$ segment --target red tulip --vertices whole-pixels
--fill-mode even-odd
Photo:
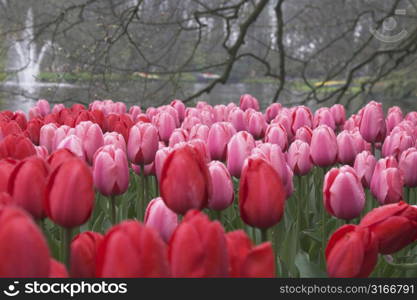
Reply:
[[[36,219],[40,219],[44,217],[44,209],[43,207],[45,199],[45,194],[48,172],[48,168],[43,159],[36,157],[30,157],[24,160],[23,160],[16,165],[13,171],[10,175],[8,183],[8,193],[13,197],[13,203],[23,208]]]
[[[172,237],[169,244],[169,260],[171,265],[172,277],[223,277],[228,276],[228,259],[227,244],[223,227],[218,221],[211,222],[206,215],[198,211],[192,210],[187,213],[182,222],[177,228]]]
[[[0,158],[5,158],[22,159],[36,154],[34,146],[30,140],[22,135],[11,134],[5,137],[0,143]]]
[[[178,224],[178,216],[171,210],[166,206],[162,198],[158,197],[150,201],[146,209],[144,220],[145,226],[155,229],[160,235],[163,240],[168,243],[172,235]]]
[[[330,238],[325,251],[328,277],[347,278],[355,278],[368,277],[373,270],[377,262],[378,246],[378,241],[376,237],[369,229],[354,225],[344,225],[334,232]]]
[[[96,277],[108,277],[112,278],[119,277],[167,277],[170,275],[169,270],[169,264],[167,258],[167,252],[165,244],[159,236],[157,232],[136,221],[124,221],[110,229],[106,234],[98,249],[96,263]]]
[[[59,262],[52,258],[50,260],[50,268],[48,278],[68,278],[69,276],[66,268],[65,265]]]
[[[0,192],[7,192],[8,190],[8,183],[10,175],[14,169],[15,166],[18,162],[16,160],[10,159],[1,159],[0,162]]]
[[[48,277],[50,268],[49,255],[49,251],[47,243],[41,232],[31,217],[22,210],[14,206],[4,206],[0,208],[0,257],[2,257],[2,262],[0,265],[0,277]]]
[[[415,241],[417,238],[417,207],[409,205],[407,203],[400,201],[402,202],[387,205],[374,209],[365,216],[361,221],[359,226],[367,228],[375,235],[378,240],[379,252],[383,254],[391,254],[396,252]]]
[[[91,215],[94,203],[94,197],[93,178],[90,170],[86,163],[76,158],[72,158],[62,163],[52,171],[49,177],[46,190],[46,195],[45,208],[47,216],[52,220],[59,225],[67,228],[71,228],[85,223]]]
[[[155,126],[151,124],[147,123],[138,123],[131,127],[129,135],[129,140],[127,144],[127,152],[129,160],[133,163],[138,164],[148,164],[152,162],[155,158],[156,151],[158,150],[158,132]]]
[[[210,196],[211,184],[210,176],[206,165],[202,156],[193,146],[185,144],[186,145],[173,150],[168,156],[163,164],[160,181],[160,188],[161,196],[169,208],[178,214],[184,215],[190,209],[203,209],[207,204]]]
[[[70,256],[71,276],[78,278],[90,278],[95,277],[96,263],[96,259],[99,246],[103,239],[102,235],[98,233],[90,231],[86,231],[77,235],[72,239],[70,251]]]
[[[127,191],[129,184],[129,169],[126,154],[124,151],[111,145],[107,145],[99,149],[94,156],[93,173],[94,184],[101,194],[106,196],[123,194]]]
[[[221,210],[225,209],[230,206],[233,202],[234,198],[234,189],[232,179],[230,174],[226,167],[222,162],[216,161],[211,161],[208,166],[211,178],[212,184],[212,189],[211,196],[208,202],[208,207],[215,210]]]
[[[267,228],[273,226],[281,220],[284,210],[286,195],[285,188],[279,175],[269,163],[260,158],[253,158],[249,157],[246,162],[243,168],[239,186],[239,205],[241,217],[246,224],[260,228]]]
[[[51,168],[51,171],[63,163],[72,158],[76,158],[75,154],[73,153],[69,150],[64,148],[65,149],[60,149],[52,153],[47,159],[47,161]]]
[[[230,277],[253,277],[257,278],[266,277],[275,277],[275,265],[274,252],[270,242],[261,244],[256,246],[253,246],[251,241],[243,230],[236,230],[226,234],[227,244],[229,255]]]
[[[30,121],[29,121],[27,125],[27,127],[25,131],[25,135],[36,145],[39,145],[40,139],[40,132],[41,128],[43,125],[44,124],[42,120],[38,119],[34,119]]]
[[[310,150],[311,157],[315,165],[322,167],[326,167],[330,166],[336,162],[338,150],[336,137],[334,131],[329,127],[325,125],[321,125],[313,130],[312,141],[311,139]]]
[[[382,107],[382,104],[374,101],[372,101],[366,105],[363,110],[359,127],[362,137],[367,141],[371,143],[383,142],[386,134],[386,128],[384,114]]]
[[[323,187],[323,199],[324,205],[328,213],[340,219],[350,220],[359,216],[365,205],[365,193],[360,180],[353,168],[349,166],[344,166],[338,169],[333,167],[325,176]]]

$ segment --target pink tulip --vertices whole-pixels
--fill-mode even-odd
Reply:
[[[185,114],[185,109],[186,109],[185,105],[181,100],[175,99],[171,101],[170,105],[174,108],[175,108],[178,114],[179,121],[182,122],[184,120]]]
[[[330,109],[331,112],[333,116],[336,126],[339,127],[343,126],[345,122],[346,117],[346,113],[345,108],[343,105],[339,104],[334,104]]]
[[[142,110],[141,110],[140,106],[134,105],[132,106],[131,106],[129,110],[129,114],[131,115],[133,121],[136,121],[137,120],[138,116],[142,114]]]
[[[104,134],[103,138],[104,142],[103,146],[108,145],[113,145],[113,146],[122,150],[125,152],[127,151],[126,148],[126,143],[124,138],[122,134],[115,132],[108,132]]]
[[[417,125],[417,113],[416,111],[412,111],[406,114],[408,115],[405,116],[405,120],[411,121],[414,125]]]
[[[291,114],[291,129],[293,134],[295,134],[298,129],[303,126],[307,126],[312,127],[313,120],[313,116],[311,111],[308,107],[304,106],[298,106],[296,107],[295,107]]]
[[[215,105],[213,108],[213,112],[215,121],[217,122],[221,122],[226,121],[228,120],[228,116],[227,107],[224,105]]]
[[[365,140],[371,143],[383,142],[386,134],[386,128],[384,114],[382,107],[382,104],[374,101],[372,101],[364,107],[363,112],[361,119],[359,128],[361,134]]]
[[[175,122],[175,126],[176,128],[180,126],[180,122],[177,110],[173,107],[169,105],[165,105],[157,108],[159,112],[165,112],[171,115]]]
[[[72,134],[74,134],[74,128],[72,128],[66,125],[62,125],[55,130],[55,132],[54,136],[52,140],[52,148],[50,152],[52,152],[58,149],[58,146],[61,142],[63,140],[67,137]]]
[[[49,154],[47,148],[43,146],[35,146],[36,156],[45,160],[46,160]]]
[[[209,126],[202,124],[195,124],[191,129],[189,134],[188,139],[191,140],[196,138],[201,139],[206,142],[208,141],[208,139],[210,128]]]
[[[188,132],[185,130],[180,128],[176,128],[172,133],[169,139],[169,144],[168,142],[169,147],[173,147],[176,144],[182,142],[186,142],[188,139]]]
[[[295,140],[290,146],[288,150],[287,162],[295,174],[302,176],[308,174],[312,168],[313,164],[310,155],[310,148],[309,144],[303,141],[299,140]]]
[[[386,119],[385,121],[386,125],[387,134],[390,134],[393,128],[399,124],[403,119],[403,114],[401,110],[402,109],[397,106],[394,106],[389,108]]]
[[[394,156],[397,158],[399,158],[402,152],[407,149],[413,146],[414,142],[411,136],[406,133],[405,131],[400,131],[402,132],[393,133],[390,135],[386,137],[382,146],[382,156],[386,157],[389,156]]]
[[[62,140],[58,145],[56,149],[62,149],[64,148],[69,150],[73,153],[78,157],[85,161],[85,154],[83,150],[82,143],[81,139],[75,135],[71,134]]]
[[[241,131],[232,136],[232,137],[227,145],[227,156],[226,160],[228,169],[231,175],[239,178],[240,176],[244,161],[248,157],[252,150],[255,146],[255,141],[250,133],[245,131]]]
[[[297,139],[305,142],[310,145],[312,136],[312,130],[311,128],[307,126],[302,126],[304,127],[300,127],[296,132],[294,139],[297,140]]]
[[[413,147],[412,147],[402,152],[402,153],[399,160],[399,168],[402,173],[404,177],[404,185],[408,187],[417,187],[417,173],[415,169],[417,165],[417,149]]]
[[[152,119],[152,123],[155,125],[158,130],[160,139],[165,142],[169,142],[169,138],[176,127],[176,121],[174,117],[169,113],[164,111],[165,112],[161,112]]]
[[[248,132],[252,134],[252,136],[256,139],[262,138],[265,132],[266,126],[267,125],[263,115],[261,112],[257,112],[251,109],[249,109],[245,111],[245,115],[247,127],[246,128]]]
[[[228,120],[229,120],[236,130],[237,131],[242,131],[246,130],[247,124],[246,125],[245,115],[244,111],[239,108],[235,108],[230,112]]]
[[[349,166],[344,166],[340,168],[333,168],[325,175],[323,189],[323,199],[324,205],[328,213],[338,218],[349,220],[359,216],[360,212],[363,210],[365,203],[365,194],[360,179],[353,168]]]
[[[311,157],[315,165],[322,167],[326,167],[330,166],[336,162],[338,149],[337,144],[336,137],[334,132],[331,128],[326,125],[321,125],[313,130],[312,138],[310,146],[310,151]]]
[[[161,177],[161,173],[162,171],[163,165],[167,157],[173,150],[173,148],[168,147],[164,147],[162,148],[161,148],[156,152],[154,164],[155,164],[155,170],[156,176],[158,180],[159,181]]]
[[[354,114],[344,123],[343,128],[345,130],[351,131],[357,128],[358,130],[359,128],[359,127],[361,119],[360,115]]]
[[[315,113],[313,121],[313,127],[315,128],[319,126],[320,125],[326,125],[330,127],[331,129],[335,130],[336,128],[336,124],[332,113],[330,109],[326,107],[323,107],[318,109]]]
[[[148,164],[152,162],[155,158],[156,151],[158,150],[158,133],[156,127],[151,124],[147,123],[138,123],[131,127],[129,134],[129,137],[127,145],[127,154],[129,159],[132,163],[139,164]]]
[[[358,176],[362,183],[363,187],[368,188],[370,187],[370,184],[375,167],[376,163],[376,159],[375,158],[370,152],[365,150],[358,154],[355,159],[354,164],[354,168]]]
[[[287,149],[288,145],[288,136],[286,131],[284,127],[280,124],[269,124],[266,130],[264,141],[267,143],[277,144],[284,151]]]
[[[241,108],[244,112],[245,111],[250,108],[254,109],[254,110],[258,111],[260,110],[259,103],[257,99],[251,95],[247,94],[245,94],[240,97],[240,110]]]
[[[365,142],[362,137],[358,131],[353,132],[344,130],[338,134],[337,138],[338,154],[338,161],[343,164],[348,164],[353,165],[356,155],[364,150]]]
[[[275,124],[277,124],[282,126],[285,128],[288,138],[289,141],[292,140],[293,136],[294,136],[291,129],[291,117],[284,113],[284,108],[283,108],[275,119],[271,121],[270,125]]]
[[[208,163],[212,160],[211,159],[210,153],[208,149],[207,143],[204,140],[196,138],[195,139],[189,140],[188,144],[192,145],[202,156],[205,162]]]
[[[105,196],[116,195],[122,194],[127,191],[129,183],[129,171],[126,153],[122,150],[111,145],[107,145],[99,149],[94,157],[93,174],[94,183],[97,189]]]
[[[50,112],[50,105],[48,101],[44,99],[41,99],[37,101],[36,106],[39,110],[41,116],[45,116],[49,114]]]
[[[168,243],[173,233],[178,225],[178,216],[171,210],[166,206],[162,198],[158,197],[150,201],[146,209],[144,221],[145,226],[155,229],[160,235],[163,240]]]
[[[209,172],[211,177],[212,183],[212,188],[211,197],[209,198],[208,207],[214,210],[223,210],[230,206],[233,202],[234,198],[234,189],[232,179],[230,174],[226,167],[222,162],[217,161],[213,161],[208,164]]]
[[[48,123],[48,124],[43,125],[40,130],[40,138],[39,145],[41,146],[45,146],[50,154],[54,149],[53,145],[55,133],[57,129],[56,125],[52,123]]]
[[[98,149],[104,145],[104,140],[103,133],[101,129],[98,124],[95,124],[90,121],[85,121],[79,123],[75,128],[75,135],[79,137],[82,141],[82,145],[87,161],[91,164],[93,160],[93,156]]]
[[[265,118],[267,122],[268,123],[269,123],[277,116],[279,112],[282,108],[282,105],[279,103],[274,103],[270,105],[269,105],[266,110],[265,113]]]
[[[402,175],[399,169],[395,168],[387,168],[382,170],[379,174],[375,184],[373,186],[371,183],[371,192],[377,199],[381,205],[389,204],[398,202],[403,200],[403,192],[404,180]]]
[[[208,134],[207,143],[211,158],[214,160],[225,160],[226,158],[227,145],[231,138],[236,132],[235,128],[230,123],[226,122],[218,122],[211,126]]]

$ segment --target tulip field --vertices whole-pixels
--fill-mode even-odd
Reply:
[[[191,108],[178,99],[159,107],[143,108],[109,100],[93,101],[88,107],[78,104],[67,107],[40,99],[28,112],[3,110],[0,114],[0,277],[70,277],[81,278],[104,277],[356,277],[417,277],[417,111],[404,112],[397,106],[384,111],[380,102],[371,101],[354,114],[347,116],[343,105],[337,104],[312,111],[308,106],[285,107],[276,102],[261,112],[257,98],[245,93],[239,102],[213,106],[201,101]]]

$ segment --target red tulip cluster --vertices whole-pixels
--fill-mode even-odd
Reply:
[[[299,237],[305,223],[310,224],[310,206],[320,207],[322,212],[321,226],[325,227],[329,215],[349,222],[368,212],[362,219],[341,227],[330,238],[325,253],[328,275],[339,277],[365,277],[373,271],[379,254],[393,254],[417,240],[417,208],[404,202],[408,200],[402,189],[417,187],[415,167],[417,160],[417,113],[411,112],[404,116],[400,108],[391,106],[385,118],[381,103],[372,101],[347,120],[343,105],[319,108],[314,112],[307,106],[284,107],[276,102],[261,112],[258,99],[246,94],[241,96],[239,106],[233,103],[212,106],[202,101],[189,108],[180,100],[173,100],[170,104],[143,110],[138,106],[126,107],[125,103],[108,100],[92,102],[87,108],[77,103],[68,109],[60,103],[51,107],[47,100],[39,100],[29,113],[4,111],[0,113],[0,252],[8,259],[0,265],[0,276],[111,277],[267,277],[274,276],[279,245],[256,241],[256,230],[260,229],[263,241],[268,239],[268,233],[276,233],[283,218],[297,230],[294,234]],[[48,227],[63,228],[62,237],[44,238]],[[51,253],[47,241],[59,244],[64,254]],[[111,214],[107,227],[95,229],[96,221],[106,219]],[[365,197],[368,189],[377,201]],[[311,190],[321,197],[311,200]],[[300,216],[303,209],[307,211],[306,221]],[[328,237],[323,229],[323,246]],[[227,215],[227,222],[222,222],[222,213]]]

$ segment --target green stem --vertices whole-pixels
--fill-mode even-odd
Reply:
[[[221,223],[222,223],[222,212],[220,209],[219,211],[215,211],[215,216],[217,220]]]
[[[267,242],[268,240],[268,229],[261,229],[261,241],[263,242]]]
[[[72,228],[63,228],[63,259],[68,271],[70,270],[70,251],[72,232]]]
[[[141,220],[145,219],[144,218],[145,212],[144,214],[146,207],[146,182],[144,168],[144,166],[145,165],[141,164],[141,169],[142,193],[142,199],[141,216]]]
[[[116,223],[116,197],[113,195],[110,196],[111,210],[111,221],[112,225],[115,225]]]
[[[138,183],[137,187],[138,191],[137,208],[136,216],[137,220],[141,220],[141,216],[142,200],[143,202],[142,197],[141,184],[142,184],[140,175],[139,177],[138,175]]]

